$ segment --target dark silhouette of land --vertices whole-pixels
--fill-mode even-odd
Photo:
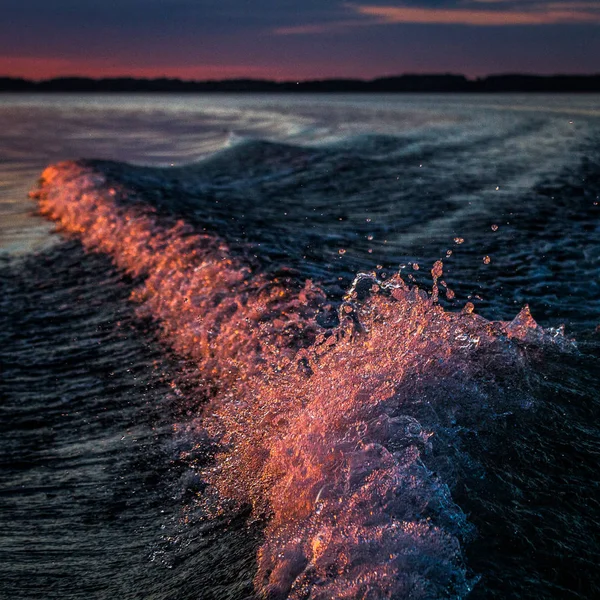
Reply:
[[[548,76],[513,74],[493,75],[484,78],[470,79],[462,75],[447,74],[417,75],[406,74],[369,80],[353,79],[331,79],[281,82],[257,79],[236,79],[197,81],[163,78],[150,79],[126,77],[97,79],[82,77],[63,77],[40,81],[33,81],[20,78],[0,77],[0,92],[125,92],[130,93],[163,92],[185,93],[192,92],[250,92],[257,93],[280,92],[320,92],[324,93],[357,92],[414,92],[429,93],[452,92],[478,92],[482,93],[499,92],[535,92],[539,93],[580,92],[600,92],[600,74],[590,75],[560,75]]]

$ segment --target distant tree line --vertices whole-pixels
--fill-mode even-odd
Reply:
[[[462,75],[445,74],[419,75],[408,74],[370,80],[350,79],[331,79],[282,82],[258,79],[236,79],[197,81],[163,78],[148,79],[127,77],[111,78],[63,77],[40,81],[33,81],[20,78],[0,77],[0,92],[125,92],[129,93],[162,92],[186,93],[191,92],[252,92],[257,93],[280,92],[414,92],[418,93],[465,92],[600,92],[600,75],[560,75],[548,76],[513,74],[493,75],[484,78],[470,79]]]

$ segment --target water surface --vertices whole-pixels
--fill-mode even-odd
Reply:
[[[32,96],[4,95],[0,100],[0,193],[2,265],[2,524],[0,542],[2,593],[8,598],[244,598],[255,594],[294,598],[592,598],[598,594],[598,450],[598,326],[600,322],[600,99],[596,96],[337,96]],[[38,204],[25,197],[48,163],[86,158],[45,172]]]

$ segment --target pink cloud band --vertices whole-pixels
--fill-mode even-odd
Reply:
[[[566,3],[557,3],[544,6],[540,5],[533,6],[528,10],[492,10],[469,8],[441,9],[409,7],[403,6],[396,7],[388,6],[354,5],[351,7],[361,15],[379,18],[383,23],[420,23],[443,24],[459,24],[479,26],[536,25],[543,25],[573,23],[595,23],[600,24],[600,12],[589,4],[584,8],[571,7]]]
[[[398,23],[485,26],[551,25],[562,24],[600,24],[600,3],[583,0],[570,3],[564,1],[548,2],[539,2],[523,5],[513,0],[473,0],[465,6],[449,9],[402,6],[347,4],[357,19],[318,24],[312,24],[278,28],[274,32],[280,35],[298,35],[332,33],[355,27],[380,25]],[[497,5],[497,10],[491,10],[486,6]]]

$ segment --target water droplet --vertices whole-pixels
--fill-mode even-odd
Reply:
[[[372,241],[374,238],[375,237],[371,234],[367,236],[367,239],[370,241]]]
[[[435,262],[431,271],[432,277],[437,280],[438,278],[442,276],[443,272],[443,265],[442,261],[439,260]]]

